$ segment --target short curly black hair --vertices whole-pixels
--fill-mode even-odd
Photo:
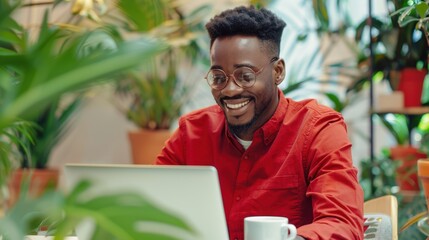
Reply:
[[[213,43],[218,37],[222,37],[238,35],[255,36],[264,43],[268,43],[267,46],[269,51],[276,56],[278,56],[280,51],[280,43],[283,30],[286,24],[283,20],[279,18],[272,12],[264,8],[257,9],[253,6],[242,6],[232,9],[226,10],[212,18],[205,26],[210,37],[210,48]]]

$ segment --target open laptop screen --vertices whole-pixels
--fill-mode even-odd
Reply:
[[[178,239],[221,240],[228,240],[228,234],[218,177],[216,169],[210,166],[177,166],[131,165],[113,164],[109,165],[103,164],[67,164],[64,168],[61,180],[61,187],[68,191],[81,180],[85,179],[91,181],[92,185],[91,192],[94,196],[105,194],[128,192],[138,193],[144,196],[158,207],[182,219],[186,222],[197,232],[196,236],[177,235]],[[76,229],[79,240],[85,240],[85,227],[82,227],[83,230]]]

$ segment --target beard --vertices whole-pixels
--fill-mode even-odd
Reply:
[[[232,132],[237,136],[241,135],[241,133],[245,133],[246,132],[253,127],[256,121],[257,117],[256,114],[249,122],[244,124],[238,125],[233,125],[228,122],[228,126],[231,132]]]

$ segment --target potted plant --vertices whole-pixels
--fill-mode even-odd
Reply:
[[[392,90],[398,90],[399,85],[407,87],[411,84],[399,83],[393,76],[392,72],[406,68],[406,73],[412,67],[421,67],[423,73],[420,80],[411,79],[422,84],[425,73],[424,69],[427,67],[427,60],[428,46],[424,36],[417,37],[420,31],[416,30],[412,24],[406,26],[406,28],[398,23],[399,17],[396,13],[397,10],[408,5],[407,1],[397,0],[386,0],[386,4],[389,14],[383,17],[373,17],[371,22],[365,19],[355,28],[355,42],[357,45],[357,59],[357,68],[356,75],[351,75],[352,83],[347,89],[344,102],[337,95],[330,93],[325,94],[333,102],[335,107],[340,111],[346,106],[342,103],[348,103],[351,99],[355,100],[358,92],[369,86],[368,81],[379,82],[385,79],[389,80]],[[398,180],[412,178],[405,183],[399,183],[403,190],[419,191],[415,165],[416,159],[427,156],[424,153],[410,146],[410,133],[417,125],[420,120],[421,116],[393,114],[384,114],[376,114],[383,124],[390,132],[395,139],[398,147],[389,148],[389,157],[391,158],[404,160],[397,169],[400,173],[396,175]],[[368,48],[371,40],[375,53],[374,59],[370,59]],[[327,18],[322,10],[318,16],[319,22],[323,23]],[[371,23],[374,35],[372,39],[368,40],[369,23]],[[412,92],[412,97],[415,97],[422,88],[420,85],[417,89]],[[407,95],[405,98],[405,106],[411,106]],[[346,20],[342,26],[345,28],[349,27]],[[339,64],[340,70],[346,69],[343,64]],[[340,28],[338,32],[341,34],[345,30]],[[329,21],[326,23],[322,26],[329,26]],[[318,8],[325,7],[319,3]],[[404,153],[399,153],[403,150],[407,151]],[[419,102],[418,106],[421,106],[419,97]],[[402,78],[406,75],[402,73]],[[408,156],[414,156],[409,159]]]
[[[415,162],[413,167],[414,169],[413,173],[418,173],[420,179],[423,187],[419,195],[409,204],[403,207],[400,215],[406,215],[404,216],[400,216],[400,220],[404,219],[404,221],[400,221],[401,227],[401,236],[408,239],[415,238],[422,238],[422,233],[418,233],[418,229],[414,224],[427,216],[427,202],[426,183],[424,183],[426,177],[423,170],[423,167],[417,171],[418,167],[424,164],[416,164],[419,162],[427,160],[422,157],[422,159]],[[402,28],[407,29],[411,28],[416,31],[421,31],[421,42],[423,42],[426,47],[421,53],[423,58],[427,60],[428,54],[427,48],[429,45],[429,39],[427,26],[428,18],[428,1],[408,1],[407,4],[401,7],[391,15],[395,16],[398,24]],[[427,119],[428,115],[426,115],[409,118],[408,131],[411,128],[417,129],[421,136],[420,147],[419,151],[428,154],[428,129]],[[427,69],[427,61],[424,63],[423,68]],[[424,93],[425,92],[424,88],[420,87]],[[416,97],[416,101],[421,99]]]
[[[403,7],[391,15],[398,16],[397,22],[401,28],[409,31],[411,36],[409,39],[420,37],[418,41],[414,43],[413,47],[410,52],[411,54],[415,54],[420,62],[420,66],[417,64],[418,71],[408,68],[403,71],[401,78],[402,81],[399,86],[404,93],[404,101],[405,106],[422,106],[422,93],[424,84],[424,80],[427,74],[428,62],[428,55],[429,41],[427,27],[428,3],[424,1],[416,1],[412,2],[407,2],[409,6]],[[407,74],[407,77],[402,75]]]
[[[13,169],[19,167],[14,158],[15,150],[9,143],[25,146],[24,141],[33,141],[34,137],[32,122],[64,93],[92,86],[110,79],[112,74],[117,74],[136,66],[144,58],[151,57],[166,46],[161,43],[146,39],[140,39],[121,43],[115,51],[108,51],[99,47],[88,55],[79,55],[79,46],[84,44],[88,33],[73,33],[55,26],[48,26],[46,17],[38,38],[33,41],[28,41],[27,30],[18,24],[11,16],[22,6],[20,2],[12,2],[5,0],[0,0],[0,113],[1,117],[0,122],[0,171],[0,185],[3,189]],[[137,239],[146,238],[149,234],[129,228],[133,225],[123,224],[124,220],[154,220],[158,222],[181,228],[185,231],[192,231],[181,219],[163,211],[140,196],[128,193],[83,200],[80,196],[85,196],[90,183],[80,183],[68,196],[58,191],[51,191],[38,198],[33,198],[24,194],[11,209],[0,208],[0,239],[21,239],[33,230],[34,222],[40,224],[40,219],[58,220],[55,234],[57,239],[61,239],[67,234],[80,222],[90,217],[95,221],[98,231],[108,238]],[[173,235],[169,237],[150,234],[148,239],[174,239]],[[97,209],[98,203],[110,204],[110,209]],[[122,213],[113,218],[109,214],[113,212]],[[108,224],[102,219],[112,219]],[[19,134],[25,138],[18,138]],[[0,201],[4,204],[4,197]],[[62,46],[61,51],[57,47]]]
[[[400,233],[400,237],[406,239],[421,239],[425,236],[427,237],[429,236],[427,220],[428,207],[428,200],[426,196],[428,196],[428,190],[429,176],[428,167],[429,159],[419,159],[417,163],[417,171],[420,182],[422,187],[421,189],[421,193],[412,200],[414,201],[407,203],[402,203],[398,216],[399,220],[399,224],[401,227],[399,231]]]
[[[417,128],[421,118],[421,115],[408,120],[404,114],[393,114],[390,113],[386,114],[380,114],[376,115],[392,135],[397,144],[389,148],[389,157],[394,161],[399,161],[396,174],[396,179],[402,195],[409,196],[409,200],[420,192],[419,182],[417,175],[417,160],[423,158],[427,158],[427,153],[414,146],[411,145],[410,140],[411,130]]]
[[[59,176],[59,169],[48,168],[47,164],[51,151],[67,128],[65,125],[68,121],[72,114],[77,108],[78,99],[71,102],[69,106],[62,109],[59,108],[60,100],[60,95],[45,106],[40,106],[40,113],[31,116],[32,122],[30,126],[33,133],[30,140],[28,133],[22,132],[16,135],[20,144],[17,145],[17,153],[21,153],[20,167],[14,170],[9,180],[8,194],[8,205],[12,205],[15,201],[20,191],[20,186],[24,178],[31,178],[31,193],[38,195],[47,187],[56,187]],[[68,39],[60,34],[69,34],[64,31],[64,33],[56,32],[48,27],[48,15],[46,15],[37,41],[32,47],[30,44],[28,31],[21,25],[15,25],[15,30],[16,38],[9,42],[3,41],[6,50],[20,54],[27,50],[26,48],[30,48],[29,52],[34,51],[31,53],[38,56],[31,60],[38,61],[38,64],[48,64],[50,54],[61,53],[54,44],[60,44]],[[28,61],[26,71],[36,71],[31,61]],[[12,63],[6,67],[12,69],[11,74],[16,68]],[[55,40],[48,42],[44,38],[53,37]],[[11,33],[5,31],[2,36],[7,39],[7,34]],[[19,71],[17,75],[17,80],[20,81],[21,77],[25,78],[25,76],[19,76]],[[24,6],[29,8],[32,4]],[[82,43],[86,42],[82,37]],[[25,65],[24,61],[20,64]],[[16,12],[20,9],[17,7]]]
[[[81,102],[82,98],[79,93],[76,97],[74,93],[70,100],[65,103],[61,102],[61,98],[54,99],[37,115],[32,120],[32,132],[31,139],[28,139],[28,133],[22,133],[18,134],[20,143],[17,148],[21,156],[20,168],[16,169],[11,176],[9,183],[9,203],[14,203],[19,194],[22,181],[31,171],[31,193],[38,195],[46,189],[50,187],[54,188],[57,187],[60,172],[59,169],[48,166],[51,153],[54,148],[63,138],[70,126],[71,119],[77,112]],[[37,171],[29,170],[31,169],[37,169]]]
[[[120,1],[118,5],[124,17],[120,24],[115,23],[116,26],[125,26],[125,34],[145,34],[158,39],[165,39],[169,46],[167,50],[155,57],[146,61],[137,69],[122,77],[117,83],[117,92],[120,100],[117,105],[120,110],[138,129],[129,131],[128,136],[131,146],[133,162],[139,164],[152,164],[171,133],[171,128],[181,113],[182,108],[189,100],[196,82],[191,73],[200,66],[208,66],[208,40],[200,41],[205,35],[203,25],[206,16],[211,9],[210,5],[205,4],[188,12],[183,10],[183,6],[165,3],[161,1],[159,8],[165,10],[159,13],[164,21],[149,25],[152,16],[144,14],[146,9],[142,7],[136,8],[137,1]],[[109,16],[101,16],[102,21]],[[133,14],[139,17],[133,19]]]
[[[17,120],[11,123],[7,126],[0,128],[0,153],[1,151],[0,158],[0,216],[3,212],[7,208],[10,197],[9,189],[6,183],[8,182],[10,176],[20,165],[20,153],[16,149],[20,147],[28,154],[29,154],[25,144],[18,136],[23,135],[27,136],[27,141],[33,141],[33,127],[30,122],[22,121]]]
[[[416,34],[415,31],[420,31],[421,35],[419,43],[426,47],[420,49],[420,51],[417,55],[421,57],[417,58],[423,63],[423,67],[426,72],[427,66],[427,62],[429,55],[428,49],[429,45],[428,26],[428,19],[427,17],[429,13],[428,11],[429,7],[427,1],[418,1],[416,2],[407,2],[407,4],[401,5],[398,9],[390,15],[396,17],[396,23],[399,25],[400,29],[404,29],[406,30],[411,29],[410,33],[414,35],[408,35],[413,37]],[[422,118],[422,115],[419,115],[411,117],[411,115],[408,119],[408,133],[413,129],[418,126]],[[425,153],[420,151],[416,150],[417,158],[425,158]],[[417,91],[412,93],[417,96],[419,102],[421,102],[421,95],[415,94],[420,92]],[[421,83],[419,83],[419,88],[421,92],[423,88],[423,79]],[[425,129],[420,126],[420,130],[427,134],[427,129]],[[414,162],[412,166],[416,169],[417,167],[417,162]],[[410,48],[410,55],[416,48]],[[424,140],[422,146],[425,147]],[[417,81],[417,79],[412,79],[413,81]],[[426,74],[424,74],[423,78],[424,79]],[[413,173],[417,173],[414,170]],[[393,130],[392,128],[389,129]]]
[[[9,139],[20,144],[18,136],[13,134],[8,131],[22,121],[34,121],[46,108],[60,97],[63,93],[74,90],[82,89],[107,80],[114,80],[111,76],[122,72],[136,66],[146,57],[151,57],[166,47],[164,44],[155,42],[149,39],[138,39],[121,43],[115,51],[107,50],[101,46],[95,47],[86,54],[81,54],[85,49],[85,44],[92,32],[72,32],[54,25],[48,25],[49,13],[46,14],[38,36],[35,40],[30,40],[28,30],[15,21],[12,14],[22,7],[21,2],[12,3],[2,0],[0,8],[0,87],[0,113],[2,117],[0,121],[0,132]],[[0,186],[4,189],[12,169],[16,169],[19,164],[11,164],[10,154],[13,148],[7,148],[8,151],[4,152],[0,155],[0,165],[3,172],[7,174],[1,176]],[[30,137],[25,131],[21,131],[24,137]]]
[[[428,45],[425,37],[420,30],[416,29],[416,23],[407,21],[408,24],[402,24],[404,17],[397,14],[407,9],[410,1],[398,0],[385,0],[388,7],[389,14],[386,19],[374,17],[372,20],[372,27],[374,31],[372,42],[375,54],[373,66],[375,72],[381,71],[383,74],[383,78],[388,80],[392,90],[398,90],[402,92],[404,96],[404,107],[411,107],[421,106],[421,96],[424,79],[427,73],[427,63]],[[363,37],[368,29],[368,22],[364,20],[357,29],[356,39],[362,44],[368,47],[369,41],[362,41]],[[367,55],[364,59],[367,67],[371,66],[370,60]]]
[[[114,42],[118,44],[129,38],[128,33],[138,33],[142,36],[146,36],[163,40],[168,36],[168,46],[164,50],[174,59],[179,54],[171,54],[173,49],[189,45],[189,41],[195,40],[195,36],[185,28],[195,26],[195,18],[200,20],[205,7],[191,13],[192,17],[175,22],[165,18],[178,9],[160,1],[149,1],[145,4],[139,5],[137,1],[121,1],[118,5],[109,10],[110,16],[104,11],[96,11],[96,9],[80,6],[79,2],[75,2],[71,10],[74,15],[68,22],[50,22],[46,19],[45,25],[50,24],[62,27],[61,31],[67,34],[90,27],[94,31],[86,36],[82,37],[82,42],[78,50],[83,55],[89,54],[98,48],[113,48],[109,46],[103,46]],[[11,190],[9,195],[11,200],[15,199],[18,192],[22,177],[31,172],[32,178],[39,178],[40,174],[45,180],[36,180],[43,191],[45,185],[55,186],[58,179],[59,170],[47,168],[49,155],[53,147],[59,142],[59,138],[65,133],[65,125],[77,107],[76,103],[71,103],[68,108],[62,109],[58,108],[61,102],[60,97],[48,105],[39,114],[32,119],[36,122],[34,131],[36,135],[32,142],[27,141],[30,155],[23,154],[22,168],[15,172],[10,182]],[[159,77],[150,80],[150,84],[141,84],[141,76],[153,71],[149,68],[144,69],[137,76],[136,71],[121,74],[122,77],[127,76],[133,80],[125,92],[134,97],[133,102],[136,103],[141,96],[146,97],[138,102],[137,107],[131,106],[126,114],[143,128],[154,129],[165,129],[179,114],[180,102],[178,97],[165,97],[169,96],[183,96],[178,92],[174,93],[178,82],[174,65],[168,73],[168,84],[161,84]],[[155,131],[162,132],[161,144],[169,135],[169,131]],[[89,16],[96,24],[90,25],[84,21]],[[152,62],[155,57],[148,56],[142,63]],[[154,128],[150,126],[156,121],[164,123]],[[122,80],[118,89],[123,89],[126,80]],[[142,121],[141,116],[148,116],[149,121]],[[46,2],[47,7],[54,9],[53,4]],[[149,110],[139,107],[143,103],[146,108],[150,105]],[[127,34],[119,34],[125,29],[129,30]],[[149,137],[151,143],[158,137]],[[44,45],[40,44],[40,51],[43,52]],[[158,120],[160,116],[168,121]],[[155,5],[163,7],[151,9]],[[112,16],[116,16],[115,21],[111,21]],[[32,7],[31,3],[27,4],[27,8]],[[152,21],[154,16],[161,16]],[[180,34],[185,29],[185,36]],[[101,32],[101,28],[109,30]],[[154,147],[149,146],[149,151]],[[41,60],[44,56],[38,56]],[[155,100],[155,104],[149,104]],[[99,6],[101,10],[105,7]],[[66,42],[64,38],[60,41]],[[180,15],[181,11],[175,14]],[[97,34],[102,36],[97,38]],[[26,171],[29,167],[31,171]],[[33,171],[35,167],[38,171]],[[168,13],[163,15],[164,11]]]

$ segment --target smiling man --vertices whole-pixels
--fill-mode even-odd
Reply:
[[[206,26],[211,40],[210,46],[211,66],[205,78],[209,85],[217,105],[194,111],[182,117],[179,121],[179,127],[168,141],[157,160],[157,164],[206,165],[215,166],[218,171],[230,239],[243,239],[244,218],[248,216],[265,215],[289,217],[289,222],[297,227],[299,239],[363,239],[363,193],[357,179],[357,169],[352,165],[351,154],[351,145],[347,136],[346,126],[341,115],[329,108],[318,104],[315,100],[295,101],[284,96],[278,86],[285,78],[285,61],[279,57],[281,35],[286,24],[269,10],[250,7],[238,7],[221,13],[209,21]]]

